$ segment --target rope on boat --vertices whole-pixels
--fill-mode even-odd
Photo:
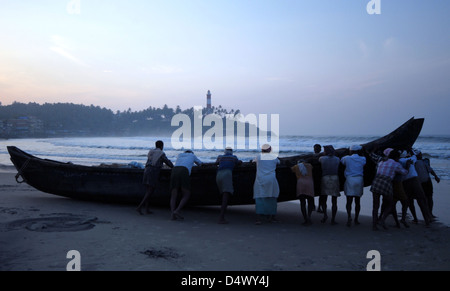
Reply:
[[[25,170],[29,163],[31,159],[27,159],[22,166],[18,172],[15,177],[17,183],[21,184],[27,182],[23,174],[24,169]],[[22,178],[22,179],[20,182],[19,179],[21,176]]]

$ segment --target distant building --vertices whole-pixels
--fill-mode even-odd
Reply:
[[[206,107],[208,112],[212,111],[212,101],[211,99],[212,95],[210,91],[211,90],[208,90],[207,95],[207,107]]]
[[[3,122],[3,134],[12,137],[25,137],[34,136],[43,132],[43,123],[41,120],[31,116],[23,116],[14,119],[10,119]]]

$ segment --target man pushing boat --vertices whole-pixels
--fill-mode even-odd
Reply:
[[[159,182],[160,171],[164,163],[171,168],[174,167],[173,163],[168,159],[163,151],[164,145],[163,141],[158,140],[155,144],[155,149],[150,150],[148,154],[148,159],[145,168],[143,178],[143,182],[146,186],[146,193],[143,199],[137,208],[138,213],[142,215],[142,209],[145,205],[146,209],[147,214],[153,213],[149,209],[149,199],[155,190]]]

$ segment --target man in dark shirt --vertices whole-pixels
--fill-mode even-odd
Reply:
[[[145,167],[143,179],[143,184],[145,184],[147,188],[146,194],[140,204],[137,208],[138,213],[142,215],[142,208],[145,204],[147,214],[153,213],[149,209],[149,199],[155,190],[157,186],[159,181],[160,171],[164,163],[171,168],[174,167],[173,163],[168,159],[163,151],[164,143],[161,141],[157,141],[155,144],[155,149],[150,150],[148,154],[148,159]]]

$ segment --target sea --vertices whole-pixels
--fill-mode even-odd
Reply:
[[[156,141],[160,139],[164,141],[164,150],[170,160],[175,161],[181,150],[172,146],[171,137],[149,137],[74,137],[52,138],[16,139],[0,140],[0,170],[5,171],[14,170],[6,146],[15,146],[37,157],[89,166],[104,164],[117,164],[137,166],[141,166],[145,164],[149,149],[153,148]],[[333,145],[335,149],[348,147],[355,144],[363,144],[379,138],[379,136],[283,136],[278,139],[280,157],[312,153],[314,144]],[[413,147],[422,151],[425,157],[430,159],[432,167],[441,179],[450,181],[450,136],[420,136]],[[195,154],[204,162],[214,162],[219,154],[223,153],[222,149],[204,149],[194,149]],[[243,161],[251,161],[257,154],[259,149],[249,149],[248,143],[245,149],[238,149],[233,152]]]

